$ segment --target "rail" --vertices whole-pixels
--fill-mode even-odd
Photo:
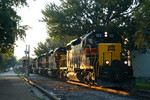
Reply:
[[[148,99],[150,100],[150,90],[147,90],[139,89],[134,93],[132,94],[139,97],[143,97],[141,98],[145,99],[143,98]]]
[[[130,93],[123,91],[113,89],[100,87],[101,86],[93,86],[82,83],[75,82],[71,81],[67,81],[68,83],[73,84],[80,86],[86,87],[89,88],[98,90],[111,93],[122,95],[128,95],[126,96],[132,95]]]

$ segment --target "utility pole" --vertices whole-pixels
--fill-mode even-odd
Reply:
[[[26,57],[25,64],[26,62],[25,67],[25,76],[28,77],[29,77],[29,61],[30,57],[29,59],[30,55],[29,57],[30,51],[30,45],[26,45],[26,48],[25,53]]]

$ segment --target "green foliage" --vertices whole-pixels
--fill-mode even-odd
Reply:
[[[17,64],[17,62],[16,58],[12,55],[11,57],[5,54],[1,54],[3,55],[0,55],[0,70],[2,70],[13,67]]]
[[[22,58],[18,60],[18,65],[22,65],[23,64],[23,60],[27,59],[26,58],[26,56],[23,56]],[[30,63],[31,65],[31,63],[33,59],[33,58],[30,57],[30,61],[29,59]]]
[[[137,30],[135,34],[135,38],[136,38],[135,44],[138,48],[142,48],[143,44],[145,43],[147,43],[145,44],[150,43],[150,27],[149,29],[150,25],[150,1],[148,0],[141,0],[141,1],[138,7],[135,8],[133,12],[134,12],[134,16],[137,22]]]
[[[138,88],[143,89],[145,89],[150,90],[150,83],[148,83],[136,82],[135,86],[138,90]]]
[[[40,56],[42,54],[49,52],[51,50],[53,50],[58,47],[65,47],[67,43],[71,40],[75,38],[76,37],[71,36],[73,37],[69,36],[58,36],[54,38],[47,38],[45,42],[46,43],[40,43],[42,42],[38,43],[38,47],[36,48],[34,48],[34,52],[36,56]]]
[[[21,17],[17,15],[17,13],[15,9],[21,5],[22,6],[27,6],[27,4],[26,0],[0,0],[0,70],[6,69],[7,68],[14,67],[17,62],[15,57],[13,56],[12,56],[14,49],[15,42],[18,38],[22,39],[26,36],[25,31],[26,30],[29,28],[27,25],[23,25],[23,26],[20,25]]]
[[[37,100],[45,100],[45,98],[43,97],[37,97]]]
[[[47,4],[45,8],[42,12],[44,16],[43,21],[46,22],[48,31],[50,37],[64,36],[66,35],[78,37],[93,31],[109,31],[114,32],[121,35],[123,39],[128,38],[129,42],[127,47],[131,49],[135,49],[135,45],[138,46],[144,41],[147,41],[149,36],[148,31],[146,32],[140,29],[145,26],[141,24],[140,23],[144,22],[140,19],[141,17],[140,14],[144,12],[139,13],[140,7],[143,0],[59,0],[61,1],[61,5],[59,6],[53,3]],[[149,19],[146,20],[147,24],[145,25],[148,25],[149,21],[148,22]],[[146,16],[150,19],[149,15]],[[145,10],[147,11],[146,13],[150,10]],[[147,3],[148,6],[150,3]],[[140,16],[140,17],[136,17],[136,16]],[[149,30],[148,28],[147,26],[147,30]],[[149,2],[148,0],[146,1]],[[143,34],[145,35],[140,35]]]
[[[53,3],[48,4],[44,10],[42,12],[44,16],[43,21],[47,23],[48,31],[50,36],[65,35],[76,36],[80,36],[84,34],[86,34],[93,31],[114,31],[119,34],[124,35],[125,32],[129,32],[127,27],[130,26],[131,22],[130,20],[131,16],[130,17],[131,13],[129,10],[134,2],[134,0],[88,0],[61,0],[61,5],[59,6]]]
[[[51,37],[66,36],[66,35],[78,37],[93,31],[107,31],[116,32],[116,34],[120,34],[121,35],[123,39],[128,38],[129,42],[127,46],[130,50],[135,49],[135,45],[138,49],[143,48],[143,44],[146,45],[144,44],[150,43],[150,31],[149,26],[150,28],[150,21],[149,23],[150,17],[150,1],[148,0],[59,0],[61,1],[61,5],[59,5],[59,6],[54,3],[47,4],[45,8],[42,12],[44,16],[43,21],[46,22],[48,30],[49,36]]]
[[[25,35],[25,30],[29,29],[27,25],[22,26],[20,25],[21,17],[17,15],[17,12],[15,11],[15,7],[17,7],[21,5],[22,6],[27,6],[27,4],[26,0],[0,0],[0,54],[3,53],[3,54],[6,53],[12,54],[14,50],[15,41],[19,38],[24,39]]]

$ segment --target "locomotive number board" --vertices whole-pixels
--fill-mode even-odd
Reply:
[[[108,45],[108,51],[115,51],[115,46],[114,45],[110,45],[109,47]]]

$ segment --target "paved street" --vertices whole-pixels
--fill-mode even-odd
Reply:
[[[29,91],[30,89],[27,84],[23,83],[25,82],[23,81],[17,77],[17,73],[16,75],[11,69],[11,71],[3,73],[0,74],[0,100],[37,100],[37,97],[35,96]]]

